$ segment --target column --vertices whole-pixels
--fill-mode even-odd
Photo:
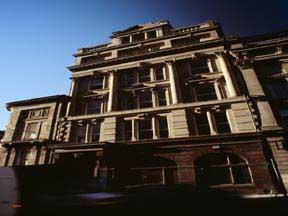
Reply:
[[[37,153],[37,149],[38,150],[36,146],[33,146],[30,150],[30,151],[27,157],[27,163],[26,161],[25,165],[35,165]]]
[[[12,166],[15,164],[13,164],[15,159],[16,153],[16,152],[15,148],[11,148],[10,153],[10,157],[9,155],[7,166]]]
[[[165,62],[167,66],[168,70],[170,84],[172,100],[172,104],[177,104],[179,102],[178,93],[177,93],[179,89],[177,89],[176,84],[176,78],[174,70],[174,62],[172,61],[169,61]]]
[[[46,152],[46,148],[47,147],[43,146],[41,148],[40,146],[40,150],[39,148],[40,152],[39,165],[44,165],[45,164]]]
[[[153,107],[157,107],[158,105],[158,99],[156,95],[156,90],[154,89],[152,90],[151,91],[152,97],[152,101]]]
[[[152,125],[153,135],[153,139],[158,139],[158,131],[157,122],[158,124],[156,117],[154,117],[156,116],[152,117]]]
[[[207,64],[210,72],[213,72],[214,71],[213,68],[211,61],[211,60],[209,57],[207,60]]]
[[[4,147],[3,148],[0,144],[0,167],[6,166],[5,165],[5,163],[7,159],[8,156],[9,158],[8,149]]]
[[[89,143],[90,139],[90,125],[92,124],[88,123],[87,122],[86,128],[85,141],[85,143]]]
[[[212,135],[216,135],[217,133],[217,131],[215,127],[214,117],[212,115],[210,111],[206,111],[206,113],[210,129],[211,136]]]
[[[115,83],[115,71],[111,71],[109,77],[109,89],[108,106],[107,111],[109,112],[113,111],[113,109],[115,101],[115,86],[116,88]]]
[[[132,122],[132,127],[131,125],[132,129],[132,136],[131,141],[136,141],[137,139],[137,133],[138,129],[137,124],[135,119],[132,119],[131,124]]]
[[[74,95],[75,95],[76,82],[76,78],[73,78],[71,84],[69,95],[72,99],[70,100],[72,100]],[[67,105],[66,113],[66,117],[69,116],[71,108],[71,102],[73,101],[69,101]]]
[[[223,74],[226,82],[228,92],[228,96],[230,97],[234,97],[237,96],[236,90],[230,73],[224,58],[224,56],[223,54],[219,54],[218,56],[217,54],[217,58],[218,60]]]
[[[171,103],[170,99],[169,90],[167,87],[165,90],[165,96],[167,105],[170,105]]]

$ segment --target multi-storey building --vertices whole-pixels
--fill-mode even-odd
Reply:
[[[97,46],[79,49],[75,55],[76,63],[68,69],[72,72],[69,97],[62,95],[8,103],[7,108],[12,112],[2,143],[2,166],[50,164],[59,164],[81,170],[83,174],[92,177],[104,175],[125,187],[150,184],[188,184],[201,188],[218,188],[246,194],[285,194],[288,186],[288,155],[285,149],[285,133],[282,127],[287,128],[286,79],[288,55],[288,32],[241,38],[226,38],[217,22],[208,22],[193,26],[174,29],[167,20],[130,27],[122,31],[114,32],[109,43]]]

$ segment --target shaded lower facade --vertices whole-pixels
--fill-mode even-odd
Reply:
[[[230,135],[212,136],[194,138],[166,139],[154,141],[144,141],[136,143],[90,143],[80,145],[71,143],[69,144],[45,144],[34,153],[35,163],[61,167],[68,176],[71,175],[71,179],[76,178],[86,179],[86,183],[100,178],[105,181],[105,187],[114,190],[124,190],[128,188],[148,186],[171,185],[187,185],[198,190],[220,189],[241,194],[267,195],[286,194],[286,192],[280,177],[282,171],[276,166],[272,154],[271,144],[260,134],[254,134]],[[7,155],[7,162],[13,161],[11,153]],[[14,165],[19,160],[14,158]]]

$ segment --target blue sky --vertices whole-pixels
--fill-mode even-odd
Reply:
[[[31,0],[0,0],[0,72],[1,76],[0,95],[0,129],[5,129],[9,114],[5,107],[5,103],[12,101],[58,94],[67,94],[70,86],[69,73],[66,67],[74,64],[73,54],[79,48],[108,42],[111,32],[119,30],[138,24],[165,19],[169,19],[174,27],[200,23],[209,20],[214,20],[221,23],[225,33],[229,34],[234,33],[245,35],[288,29],[288,0],[261,1],[243,0],[239,1],[227,0],[201,0],[197,1],[191,0],[153,0],[140,1],[124,0],[120,1],[106,0]]]

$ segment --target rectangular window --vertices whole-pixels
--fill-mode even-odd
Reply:
[[[136,108],[135,103],[135,98],[133,94],[129,94],[129,93],[127,94],[123,94],[123,96],[120,101],[122,104],[122,110],[129,110],[134,109]]]
[[[28,118],[32,118],[47,117],[49,114],[49,108],[44,108],[40,109],[30,110],[30,112]]]
[[[138,123],[138,136],[139,140],[148,139],[152,139],[153,137],[152,120],[150,119],[146,119],[142,120],[139,120]]]
[[[164,80],[164,74],[163,69],[164,69],[163,65],[156,65],[154,69],[155,71],[155,76],[156,80]]]
[[[97,123],[92,125],[91,134],[91,141],[94,142],[98,142],[100,138],[100,133],[101,123],[99,122]]]
[[[126,71],[128,72],[124,72],[123,76],[124,86],[127,87],[132,85],[136,83],[137,83],[136,77],[136,73],[138,72],[135,71]]]
[[[98,99],[94,100],[96,101],[91,101],[87,102],[86,107],[86,114],[94,114],[101,113],[101,108],[102,100]]]
[[[86,125],[82,125],[84,126],[79,126],[77,127],[76,138],[76,142],[79,143],[83,143],[85,142],[86,130]]]
[[[210,129],[209,124],[206,113],[205,112],[200,114],[195,114],[196,125],[198,133],[198,135],[210,135]]]
[[[148,68],[146,68],[143,70],[138,71],[138,77],[139,83],[148,82],[152,81],[151,80],[150,75],[150,69]]]
[[[90,79],[89,84],[89,90],[96,90],[103,89],[103,83],[104,77],[96,77],[98,78],[94,78]]]
[[[49,115],[49,108],[46,108],[42,109],[42,117],[45,117]]]
[[[166,106],[167,104],[166,98],[165,89],[160,89],[157,91],[158,101],[158,106]]]
[[[202,101],[217,100],[217,97],[214,85],[213,83],[205,83],[207,84],[198,85],[195,87],[195,91],[197,99],[197,101]]]
[[[167,117],[165,116],[160,116],[158,120],[159,120],[159,137],[161,138],[165,138],[169,137],[169,133],[168,126]]]
[[[214,117],[217,130],[217,131],[219,134],[226,133],[231,133],[230,127],[226,114],[226,112],[216,112],[215,114],[214,112]]]
[[[29,123],[27,126],[25,138],[25,140],[34,140],[38,138],[38,123]]]
[[[147,32],[147,38],[149,39],[156,38],[157,34],[156,36],[156,31],[151,31]]]
[[[43,109],[34,109],[36,110],[31,110],[29,116],[29,118],[36,118],[41,116],[41,110]]]
[[[124,129],[124,140],[129,141],[132,139],[132,120],[124,120],[124,125],[123,123]]]
[[[196,61],[191,62],[190,65],[190,75],[195,75],[204,73],[208,73],[210,72],[207,61],[205,58],[204,60]]]
[[[152,96],[152,92],[148,91],[144,92],[138,95],[139,103],[139,108],[148,108],[153,107]]]
[[[132,36],[133,43],[134,42],[140,41],[144,40],[145,36],[144,38],[144,33],[138,33],[140,34],[136,34]]]
[[[125,44],[130,43],[130,36],[125,36],[127,37],[122,37],[121,40],[121,44]]]

